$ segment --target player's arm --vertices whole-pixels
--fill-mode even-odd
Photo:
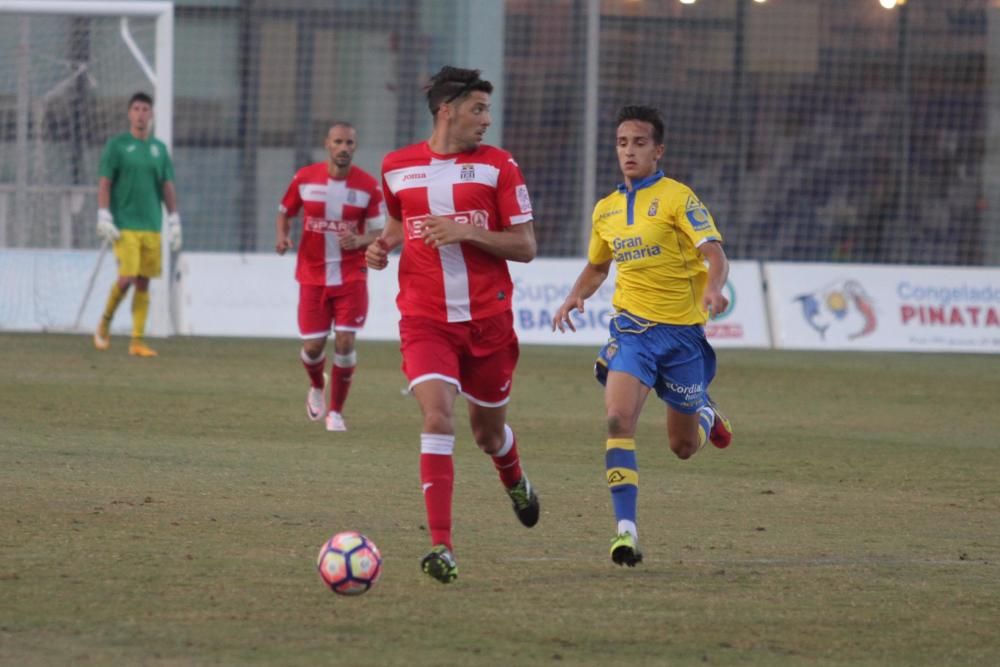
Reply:
[[[341,248],[346,250],[350,250],[366,248],[379,237],[381,230],[374,230],[362,234],[358,234],[349,231],[341,233],[339,240]]]
[[[364,216],[365,233],[359,234],[352,232],[344,232],[340,237],[340,246],[346,250],[365,249],[379,237],[385,225],[386,214],[381,191],[377,188],[372,191]]]
[[[340,246],[346,250],[365,249],[377,239],[378,239],[382,232],[385,224],[385,215],[379,215],[378,217],[366,220],[366,232],[363,234],[357,234],[353,232],[345,232],[340,235]]]
[[[584,313],[584,301],[595,293],[608,277],[612,259],[596,264],[588,262],[578,277],[564,302],[553,316],[552,329],[564,332],[566,327],[575,332],[575,327],[572,322],[570,315],[574,310]]]
[[[717,241],[708,241],[699,245],[699,249],[708,262],[708,279],[703,298],[702,304],[703,308],[708,310],[710,317],[718,316],[728,308],[729,300],[723,293],[723,289],[727,280],[729,272],[729,263],[721,243]]]
[[[98,192],[97,196],[99,209],[109,209],[110,207],[111,179],[103,176],[99,178],[98,185]]]
[[[176,188],[175,187],[173,181],[166,181],[163,185],[163,200],[169,215],[178,213]]]
[[[301,197],[300,190],[302,171],[299,171],[291,181],[278,207],[278,213],[275,224],[276,237],[275,248],[277,254],[282,255],[288,250],[294,248],[294,243],[291,237],[291,222],[297,215],[303,204]]]
[[[404,229],[400,220],[388,214],[386,218],[385,227],[381,230],[381,234],[371,243],[367,247],[365,255],[367,267],[377,270],[383,270],[388,264],[388,253],[404,241]]]
[[[291,220],[285,211],[280,209],[275,222],[276,232],[276,240],[275,249],[278,255],[282,255],[288,250],[293,248],[294,244],[290,234],[291,226]]]
[[[521,262],[530,262],[536,255],[537,245],[531,221],[511,226],[501,231],[493,231],[472,225],[458,223],[450,218],[442,216],[432,216],[424,220],[422,231],[425,243],[436,248],[442,246],[462,242],[468,243],[502,259]]]

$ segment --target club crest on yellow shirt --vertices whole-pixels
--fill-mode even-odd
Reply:
[[[656,215],[658,208],[659,201],[658,198],[654,198],[649,207],[647,213],[647,217],[652,217]]]

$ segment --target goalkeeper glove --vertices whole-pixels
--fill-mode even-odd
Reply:
[[[120,232],[114,223],[112,213],[107,209],[102,208],[98,210],[96,229],[97,236],[110,242],[117,241],[120,237]]]
[[[180,251],[182,244],[182,231],[179,213],[173,212],[168,215],[168,237],[171,249],[174,253]]]

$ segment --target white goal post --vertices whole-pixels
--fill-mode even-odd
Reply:
[[[20,45],[17,58],[17,99],[16,178],[13,186],[5,186],[5,190],[14,194],[13,222],[23,230],[33,221],[27,220],[26,203],[29,193],[58,191],[58,195],[72,204],[73,211],[79,211],[83,191],[97,183],[73,187],[38,184],[30,179],[29,113],[30,79],[29,51],[30,17],[37,16],[91,17],[108,19],[121,18],[117,37],[145,76],[154,99],[154,135],[172,150],[174,79],[174,5],[172,1],[154,0],[3,0],[0,4],[0,19],[13,26],[12,18],[21,18],[19,25]],[[162,278],[151,282],[152,301],[147,332],[153,336],[167,336],[175,332],[171,297],[172,267],[169,242],[162,244]],[[133,38],[129,20],[138,18],[154,22],[155,34],[152,64]],[[104,303],[104,285],[98,282],[95,289],[98,294],[82,293],[81,303],[73,304],[73,315],[81,312],[87,301]],[[72,315],[68,320],[61,316],[50,321],[40,323],[39,328],[51,330],[72,330],[74,326]],[[89,275],[91,284],[99,266],[96,251]],[[96,324],[96,320],[79,322],[78,316],[76,324],[89,331]],[[125,127],[125,109],[121,109],[121,132]],[[0,210],[0,223],[7,212]],[[120,314],[117,320],[128,319]],[[34,132],[40,132],[35,122]],[[81,281],[88,283],[86,274]]]

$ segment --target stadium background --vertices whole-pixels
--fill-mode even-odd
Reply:
[[[182,335],[156,341],[159,360],[134,359],[117,339],[110,352],[94,351],[88,337],[37,332],[69,329],[98,254],[94,230],[97,157],[107,136],[124,130],[127,95],[148,84],[120,39],[117,19],[31,16],[30,28],[0,11],[0,508],[0,665],[601,665],[1000,665],[1000,414],[988,405],[1000,392],[1000,356],[723,348],[713,393],[736,423],[737,443],[679,463],[665,445],[662,409],[647,408],[640,419],[644,563],[640,571],[613,568],[607,557],[610,514],[604,481],[604,398],[590,374],[596,345],[523,345],[512,416],[530,473],[543,495],[543,528],[523,532],[463,424],[456,463],[462,579],[444,588],[419,573],[427,538],[414,458],[420,416],[401,387],[398,343],[365,341],[349,405],[350,434],[339,441],[305,417],[297,343],[284,339]],[[702,0],[584,1],[201,1],[176,4],[174,144],[186,241],[179,265],[194,259],[226,266],[221,277],[185,277],[185,289],[219,298],[202,305],[246,337],[230,310],[249,294],[244,310],[295,327],[293,314],[274,318],[248,278],[270,263],[294,309],[293,259],[270,252],[275,202],[297,164],[323,157],[317,147],[326,122],[347,116],[362,129],[361,165],[374,171],[385,150],[425,136],[429,121],[418,87],[442,63],[478,66],[499,85],[491,140],[514,151],[526,172],[538,209],[543,264],[565,263],[552,292],[576,277],[588,208],[617,178],[611,140],[613,110],[626,100],[659,104],[669,120],[667,170],[703,195],[725,231],[729,253],[755,267],[769,260],[837,261],[768,285],[768,295],[828,297],[857,281],[868,289],[880,318],[871,342],[901,318],[889,297],[901,282],[942,289],[949,310],[986,307],[964,293],[998,286],[997,118],[998,7],[994,0],[908,0],[904,8],[883,10],[876,0]],[[375,591],[355,602],[332,598],[315,575],[316,550],[333,532],[360,529],[381,547],[387,568]],[[152,22],[134,19],[131,32],[146,54],[152,52]],[[113,275],[100,275],[90,303],[99,309]],[[941,328],[926,335],[968,337],[963,327]],[[975,330],[1000,350],[993,325]],[[98,316],[91,312],[76,330],[89,333]],[[10,332],[23,313],[30,333]],[[911,305],[941,306],[938,295]]]
[[[296,167],[321,157],[320,138],[332,119],[349,119],[360,129],[359,165],[375,172],[385,151],[425,137],[430,125],[420,86],[444,63],[478,67],[496,84],[494,126],[486,139],[517,155],[534,197],[542,256],[580,256],[592,200],[612,188],[618,177],[612,142],[614,112],[622,103],[652,103],[663,110],[668,123],[665,171],[692,186],[715,214],[735,259],[826,261],[987,266],[1000,264],[1000,160],[997,141],[1000,8],[986,0],[913,0],[887,11],[875,0],[701,0],[697,2],[466,0],[182,0],[176,3],[174,153],[187,251],[270,251],[275,205]],[[97,157],[108,135],[125,130],[124,103],[135,88],[150,88],[117,37],[117,24],[108,19],[31,17],[31,182],[49,189],[32,193],[17,206],[15,173],[18,21],[5,19],[0,27],[0,234],[0,248],[93,248]],[[136,20],[133,29],[139,46],[151,51],[152,23]],[[596,63],[596,86],[588,96],[588,56]],[[86,76],[66,76],[75,62],[87,64]]]

